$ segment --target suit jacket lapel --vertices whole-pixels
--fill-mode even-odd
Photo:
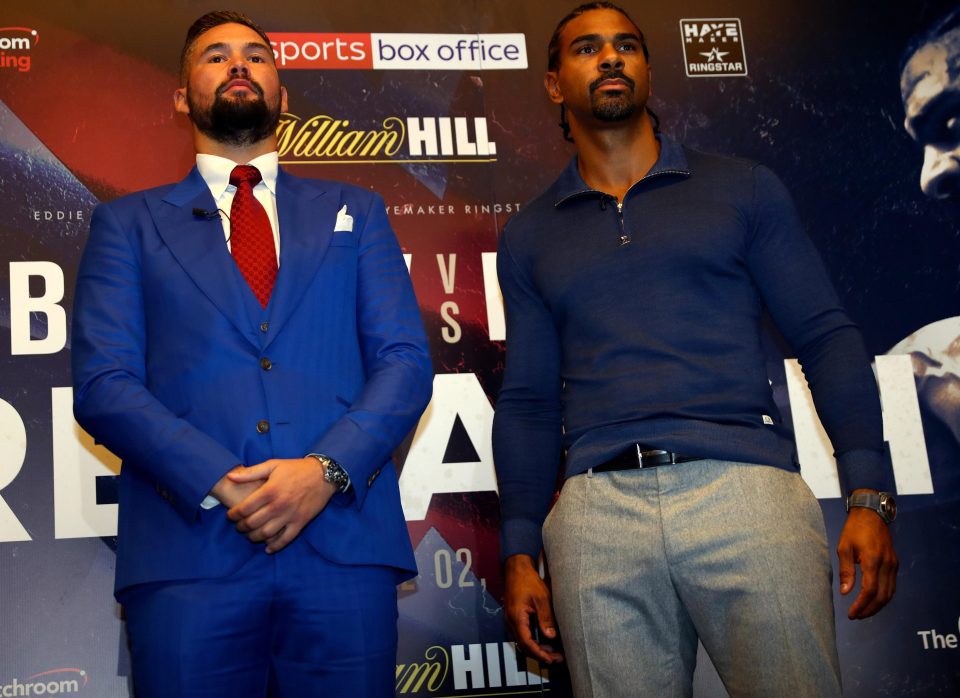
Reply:
[[[316,274],[330,244],[336,220],[338,197],[331,195],[330,191],[318,188],[315,182],[306,185],[304,181],[286,174],[282,169],[278,175],[277,192],[278,223],[280,232],[280,267],[270,304],[270,327],[266,340],[268,344],[274,338],[299,304]]]
[[[217,218],[210,219],[193,215],[193,208],[215,211],[216,205],[204,180],[194,166],[188,176],[162,198],[148,198],[147,202],[161,237],[179,263],[199,288],[255,347],[260,344],[245,308],[245,292],[249,291],[225,244],[221,221]]]

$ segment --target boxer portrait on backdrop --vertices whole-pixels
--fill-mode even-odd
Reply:
[[[275,134],[279,116],[288,106],[268,37],[253,20],[236,12],[212,12],[195,21],[187,33],[173,106],[191,120],[197,164],[182,181],[98,205],[78,274],[72,348],[75,416],[83,428],[122,459],[115,592],[125,611],[137,696],[393,696],[397,639],[396,583],[417,574],[390,455],[415,424],[430,398],[433,372],[421,319],[403,257],[379,196],[351,185],[293,177],[278,166]]]
[[[924,194],[942,205],[951,206],[955,213],[960,202],[960,9],[954,9],[908,45],[901,68],[900,85],[905,114],[904,127],[913,140],[924,149],[919,185]],[[928,452],[938,492],[956,493],[960,484],[960,315],[925,325],[890,349],[889,354],[910,354],[913,363]]]
[[[510,220],[500,239],[497,263],[507,322],[505,375],[494,418],[493,446],[500,493],[506,620],[524,651],[546,663],[567,659],[576,696],[690,696],[699,638],[731,696],[839,696],[842,688],[834,622],[831,564],[821,507],[801,477],[792,435],[775,406],[761,347],[762,316],[767,312],[797,355],[834,448],[849,513],[838,543],[841,595],[859,589],[847,615],[853,620],[875,615],[894,595],[898,563],[888,526],[896,512],[877,387],[860,334],[841,306],[815,248],[804,232],[785,186],[770,170],[753,162],[697,152],[665,136],[646,104],[652,92],[649,56],[643,33],[623,9],[606,1],[582,4],[561,20],[550,41],[545,89],[577,154],[553,185]],[[542,549],[549,567],[551,588],[538,575],[536,561]],[[550,507],[560,467],[564,480],[558,501]],[[564,653],[552,644],[560,630]]]

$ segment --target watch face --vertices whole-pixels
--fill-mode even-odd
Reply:
[[[897,507],[895,499],[890,495],[885,493],[881,493],[880,498],[880,507],[881,511],[887,519],[888,521],[892,521],[896,518],[897,512]]]
[[[331,459],[326,459],[326,465],[324,479],[334,485],[338,490],[345,491],[349,483],[349,477],[340,465]]]

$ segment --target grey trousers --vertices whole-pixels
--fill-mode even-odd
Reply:
[[[731,696],[826,698],[842,694],[835,637],[830,560],[820,505],[799,475],[773,467],[713,460],[704,460],[648,469],[586,474],[569,478],[543,527],[544,544],[552,580],[554,606],[576,697],[690,696],[699,637]]]

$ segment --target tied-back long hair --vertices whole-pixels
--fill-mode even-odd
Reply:
[[[649,63],[649,52],[644,35],[637,24],[623,8],[611,2],[603,1],[597,1],[581,4],[560,20],[554,31],[548,44],[548,70],[555,73],[560,67],[560,36],[567,23],[590,10],[609,9],[620,13],[635,26],[638,35],[645,60]],[[558,124],[562,129],[564,139],[571,143],[575,141],[570,134],[570,128],[566,113],[566,105],[560,104],[560,120]],[[651,120],[655,133],[659,132],[659,118],[647,105],[645,109]]]

